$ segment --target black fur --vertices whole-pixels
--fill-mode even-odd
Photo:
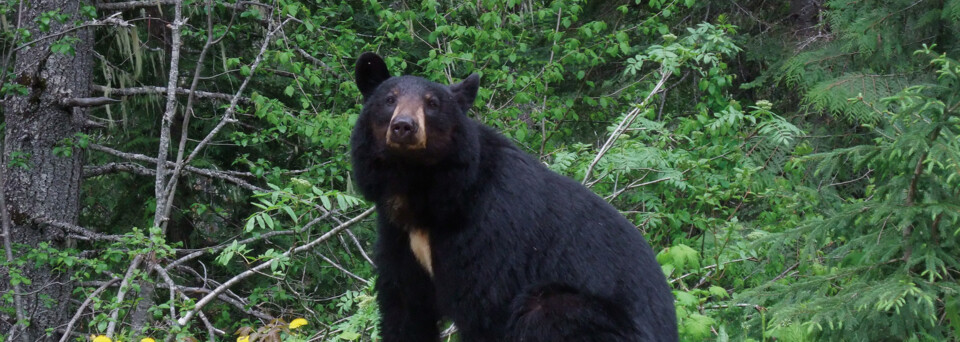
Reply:
[[[673,297],[651,248],[637,229],[609,204],[571,179],[552,172],[495,131],[465,116],[478,90],[479,77],[472,75],[460,84],[445,86],[412,76],[390,77],[381,58],[368,52],[358,59],[356,77],[365,102],[351,139],[354,174],[361,193],[378,205],[379,235],[376,248],[378,302],[381,308],[383,341],[438,341],[438,321],[445,316],[457,323],[462,341],[674,341],[678,339]],[[436,107],[425,111],[428,142],[422,151],[396,151],[387,147],[384,136],[374,132],[388,122],[394,109],[386,98],[392,94],[419,95],[428,93],[440,100]],[[427,230],[432,254],[432,277],[417,261],[409,245],[409,229]]]

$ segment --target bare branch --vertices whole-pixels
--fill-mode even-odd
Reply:
[[[179,324],[184,325],[191,320],[196,313],[210,302],[215,297],[234,285],[246,278],[258,273],[275,262],[275,260],[268,260],[237,275],[220,285],[209,294],[205,296],[196,303],[193,309],[189,311],[179,320]],[[283,253],[282,257],[288,257],[293,254],[302,252],[313,248],[317,245],[335,236],[341,231],[361,220],[374,212],[375,207],[372,207],[359,215],[330,230],[316,239],[304,245],[289,250]]]
[[[199,168],[191,166],[185,166],[183,170],[193,173],[223,180],[233,183],[247,190],[261,192],[268,192],[268,190],[262,188],[251,184],[243,179],[238,178],[238,176],[245,176],[254,177],[249,173]],[[91,149],[116,156],[121,158],[152,163],[156,163],[158,159],[146,155],[119,151],[108,147],[97,144],[91,144],[87,146]],[[169,161],[166,163],[168,167],[176,165]],[[156,172],[152,170],[153,174]]]
[[[137,269],[144,258],[144,254],[138,254],[131,262],[121,282],[119,290],[114,302],[116,306],[111,312],[109,321],[106,332],[106,336],[112,338],[115,330],[118,319],[119,309],[129,289],[130,281],[135,270]]]
[[[833,183],[826,185],[827,187],[836,186],[842,185],[854,182],[856,182],[868,176],[872,173],[873,169],[868,169],[866,173],[855,179],[836,183]]]
[[[150,7],[175,4],[180,0],[134,0],[136,1],[114,2],[98,3],[95,5],[99,10],[112,11],[121,11],[137,9],[145,7]],[[222,2],[221,5],[227,8],[238,9],[243,9],[249,6],[255,6],[268,7],[268,4],[263,4],[253,1],[240,1],[235,4]]]
[[[170,294],[170,317],[172,325],[176,325],[176,309],[177,305],[175,305],[175,290],[177,286],[165,269],[154,263],[151,268],[158,273],[166,284],[168,285]]]
[[[176,96],[177,82],[179,75],[179,64],[180,52],[182,45],[180,27],[186,23],[182,15],[182,1],[177,1],[175,5],[174,18],[173,22],[169,24],[172,43],[170,64],[166,96],[165,110],[162,117],[157,158],[155,181],[155,190],[156,208],[153,226],[160,227],[165,234],[168,215],[165,209],[168,205],[168,201],[172,201],[171,195],[175,190],[166,187],[167,164],[171,135],[171,127],[177,106]],[[176,170],[180,169],[181,165],[177,164]],[[177,171],[172,174],[176,175]]]
[[[64,98],[59,100],[60,106],[67,107],[96,107],[113,103],[121,102],[119,100],[107,97],[86,97],[84,98]]]
[[[166,87],[150,86],[123,88],[111,88],[100,85],[93,85],[91,89],[100,92],[111,95],[122,96],[151,95],[164,94],[168,93]],[[229,94],[204,91],[193,91],[194,95],[199,98],[205,98],[217,100],[228,101],[232,100],[234,95]],[[188,95],[192,92],[188,89],[179,87],[175,89],[177,95]],[[252,99],[245,97],[240,97],[239,101],[245,104],[252,103]]]
[[[84,128],[96,128],[103,129],[108,127],[108,126],[102,123],[94,121],[88,119],[81,123]]]
[[[716,305],[704,307],[704,309],[723,309],[733,307],[745,307],[754,308],[756,311],[761,312],[765,311],[767,309],[764,307],[759,305],[744,303],[735,303],[737,304],[727,305]]]
[[[179,0],[141,0],[139,1],[116,2],[98,3],[95,5],[99,10],[112,11],[118,11],[136,9],[144,7],[147,7],[176,4]]]
[[[238,241],[236,242],[239,244],[246,244],[266,239],[275,236],[281,236],[298,234],[308,229],[328,217],[332,212],[325,212],[323,215],[312,220],[299,229],[295,230],[270,231],[257,236]],[[165,269],[169,270],[185,262],[196,258],[205,254],[211,254],[216,253],[226,248],[232,244],[232,241],[217,246],[196,250],[182,257],[167,265]]]
[[[732,263],[735,263],[745,261],[751,261],[756,262],[759,260],[751,256],[750,257],[742,258],[728,261],[720,263],[719,265],[722,266]],[[692,272],[683,275],[679,277],[668,281],[668,283],[673,284],[690,276],[700,272]],[[712,271],[714,269],[718,267],[717,263],[712,265],[709,265],[702,268],[702,270]],[[701,278],[701,282],[703,281]]]
[[[111,173],[120,172],[127,172],[147,176],[151,176],[155,175],[155,170],[150,169],[138,164],[129,162],[112,162],[107,164],[96,166],[85,166],[83,170],[83,177],[88,178],[100,176]]]
[[[183,164],[189,164],[196,156],[225,125],[235,121],[233,117],[236,110],[239,99],[247,86],[252,79],[256,71],[260,64],[272,38],[279,29],[283,27],[284,23],[280,23],[276,29],[268,28],[268,33],[264,40],[260,50],[250,68],[250,75],[244,81],[233,97],[229,106],[220,122],[197,145],[186,159]]]
[[[614,199],[624,192],[633,189],[669,180],[672,178],[670,177],[665,177],[655,180],[646,182],[642,182],[643,178],[637,180],[628,185],[623,188],[618,190],[609,196],[605,198],[608,202]]]
[[[363,258],[372,266],[376,267],[375,263],[369,256],[366,252],[353,232],[349,228],[345,231],[352,240]]]
[[[176,192],[179,179],[184,165],[184,155],[189,134],[190,120],[193,115],[193,107],[196,96],[196,89],[198,85],[200,74],[203,69],[203,62],[211,46],[220,40],[214,39],[213,32],[214,32],[212,10],[213,4],[212,0],[206,0],[207,28],[207,38],[196,63],[186,105],[183,111],[183,117],[181,127],[181,132],[174,169],[170,177],[162,191],[157,191],[157,194],[166,193],[166,199],[157,203],[165,203],[165,205],[158,205],[157,210],[161,217],[168,217]],[[159,176],[157,186],[163,177]],[[230,26],[233,22],[233,19],[231,19]]]
[[[659,92],[662,87],[671,74],[671,72],[664,72],[659,81],[647,96],[628,113],[611,134],[608,139],[600,149],[595,157],[588,167],[581,184],[586,184],[590,179],[591,173],[593,169],[600,160],[609,150],[624,131],[628,128],[647,105],[652,97]]]
[[[322,254],[318,252],[314,252],[315,256],[316,255],[331,265],[345,274],[365,284],[365,285],[369,285],[370,281],[356,275],[334,261],[330,259]]]
[[[94,298],[98,297],[100,293],[114,284],[120,281],[120,278],[115,278],[106,282],[97,289],[91,293],[79,307],[72,318],[68,323],[62,336],[59,342],[66,342],[71,335],[71,331],[74,326],[81,316],[85,308],[91,304]]]
[[[272,321],[276,318],[263,312],[246,308],[246,304],[221,293],[216,298],[238,309],[243,313],[268,321]],[[200,294],[208,295],[213,292],[212,290],[203,288],[191,287],[178,286],[178,290],[185,292],[190,292]],[[198,314],[202,314],[202,312],[198,312]]]
[[[298,46],[294,46],[295,50],[304,58],[309,61],[313,64],[319,66],[326,71],[331,72],[331,73],[339,76],[343,74],[337,73],[329,66],[321,60],[313,56],[308,52],[304,50]]]
[[[48,39],[57,38],[71,32],[90,27],[101,26],[109,26],[132,27],[133,25],[119,17],[119,12],[101,20],[95,19],[89,22],[74,26],[55,33],[45,35],[20,45],[13,49],[11,52],[20,50],[27,47],[32,46],[36,43]]]
[[[38,223],[48,225],[62,229],[66,231],[78,234],[88,240],[113,241],[119,241],[122,237],[118,235],[109,235],[101,233],[73,224],[55,220],[45,217],[36,217],[32,220]]]
[[[158,175],[156,184],[157,206],[155,217],[155,224],[165,227],[169,213],[172,208],[173,196],[175,194],[177,178],[184,166],[189,164],[226,124],[236,122],[234,115],[240,98],[248,85],[253,78],[274,35],[282,28],[286,21],[282,22],[274,29],[273,21],[267,29],[267,34],[264,38],[260,50],[250,68],[250,73],[242,83],[232,99],[222,118],[214,128],[197,144],[186,159],[179,159],[168,182],[164,184],[162,175]],[[165,115],[164,128],[161,132],[161,154],[157,160],[166,160],[166,146],[169,146],[169,124]],[[158,174],[162,171],[158,164]],[[173,83],[169,86],[173,88]]]
[[[225,294],[221,294],[216,298],[238,309],[245,314],[259,318],[268,321],[273,321],[275,317],[260,311],[246,308],[246,303],[230,297]],[[80,286],[99,286],[102,288],[116,287],[121,278],[115,278],[108,281],[88,281],[79,283]],[[188,293],[205,294],[209,294],[212,290],[203,288],[183,286],[174,284],[174,289],[182,294]],[[170,290],[170,283],[166,282],[156,284],[158,288]],[[216,330],[218,334],[223,334],[223,331]],[[203,313],[198,312],[198,316]]]
[[[204,324],[207,329],[208,333],[208,342],[216,342],[216,334],[222,335],[226,335],[225,331],[215,328],[203,312],[199,312],[198,316]],[[185,300],[190,298],[181,292],[180,294]]]

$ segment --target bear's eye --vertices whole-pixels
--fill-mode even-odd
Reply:
[[[439,102],[436,98],[430,97],[432,98],[427,99],[426,103],[428,107],[432,109],[436,109],[439,108]]]
[[[396,100],[396,99],[393,95],[386,97],[385,101],[386,103],[391,105],[395,104]]]

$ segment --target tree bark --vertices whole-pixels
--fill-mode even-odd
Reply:
[[[54,153],[54,147],[70,147],[68,139],[76,140],[75,135],[81,131],[88,109],[84,107],[65,107],[60,99],[89,97],[93,68],[92,50],[93,34],[89,28],[82,28],[62,35],[54,35],[17,51],[12,70],[14,80],[28,89],[28,94],[11,96],[5,100],[3,109],[6,126],[3,149],[5,163],[0,168],[5,174],[4,190],[7,210],[12,223],[11,237],[15,248],[14,257],[22,257],[29,248],[35,248],[43,242],[56,249],[68,248],[71,243],[62,229],[36,223],[41,218],[76,224],[79,216],[79,201],[83,155],[81,148],[73,147],[70,153]],[[68,317],[68,304],[73,287],[69,278],[69,271],[41,263],[37,268],[34,262],[27,261],[21,272],[32,283],[22,285],[24,308],[30,324],[26,332],[30,341],[48,341],[57,337],[46,334],[64,326]],[[40,37],[61,32],[84,20],[79,14],[79,9],[86,1],[64,0],[27,1],[23,5],[22,26],[31,32],[31,37]],[[43,13],[56,10],[70,17],[62,23],[54,19],[49,21],[49,30],[41,32],[37,19]],[[52,52],[50,46],[63,37],[75,37],[74,55]],[[0,291],[5,292],[11,290],[9,270],[0,269]],[[0,322],[0,328],[8,328],[11,322]]]

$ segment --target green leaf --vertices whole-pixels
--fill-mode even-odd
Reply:
[[[355,332],[351,331],[345,331],[341,333],[338,337],[340,339],[351,341],[357,340],[361,335]]]
[[[257,221],[257,226],[258,226],[262,229],[266,229],[266,224],[264,221],[263,215],[262,213],[255,216],[255,220]]]
[[[282,208],[291,218],[295,223],[298,222],[298,218],[291,207],[289,206],[283,206]]]
[[[255,223],[255,219],[256,218],[252,217],[247,220],[244,231],[248,233],[253,231]]]
[[[332,204],[330,200],[327,195],[323,195],[318,197],[320,198],[322,204],[325,209],[330,210],[332,209]]]
[[[269,228],[269,229],[274,230],[275,228],[275,223],[271,216],[265,213],[262,214],[264,220]]]
[[[723,288],[718,286],[712,286],[708,289],[710,294],[719,298],[724,298],[729,297],[729,295],[727,291]]]

